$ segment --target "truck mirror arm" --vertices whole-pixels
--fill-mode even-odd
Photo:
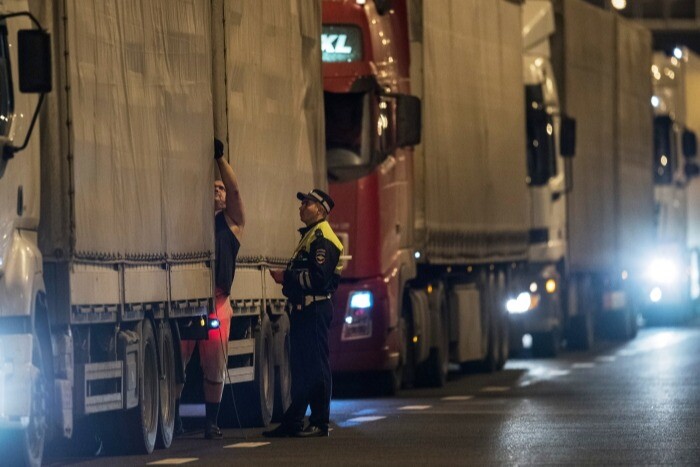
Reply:
[[[43,28],[38,20],[29,12],[18,12],[9,14],[1,15],[0,16],[0,21],[3,21],[14,17],[25,16],[29,18],[34,23],[37,28],[45,32],[46,32]]]
[[[44,94],[43,92],[40,96],[27,133],[23,144],[19,147],[12,146],[8,145],[4,146],[2,156],[3,160],[8,160],[13,158],[16,153],[21,151],[26,148],[30,137],[39,114],[39,111],[43,102]],[[35,26],[40,30],[46,32],[36,17],[29,12],[19,12],[2,15],[0,15],[0,21],[4,21],[11,18],[24,16],[28,17]]]
[[[16,153],[21,151],[25,149],[27,145],[31,135],[33,131],[34,126],[38,117],[39,113],[45,94],[43,93],[39,96],[39,100],[36,107],[28,130],[23,143],[20,147],[17,147],[9,145],[4,146],[2,156],[4,160],[8,160],[13,158]]]

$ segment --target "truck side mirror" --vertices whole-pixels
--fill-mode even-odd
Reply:
[[[575,155],[576,137],[576,120],[562,113],[560,125],[560,153],[562,157],[572,157]]]
[[[696,157],[697,153],[697,142],[696,135],[692,130],[684,129],[682,136],[682,143],[683,153],[686,158],[692,158]]]
[[[46,93],[50,92],[52,88],[51,55],[50,35],[46,31],[35,29],[18,31],[18,53],[19,87],[21,92],[26,93]]]
[[[375,5],[378,13],[382,16],[392,8],[392,0],[375,0]]]
[[[419,98],[409,95],[396,95],[397,101],[397,130],[396,139],[397,147],[414,146],[420,143],[421,139],[421,102]]]

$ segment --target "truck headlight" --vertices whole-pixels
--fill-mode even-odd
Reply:
[[[527,312],[537,307],[539,303],[539,295],[526,292],[521,292],[517,298],[512,298],[507,301],[506,306],[507,311],[512,314],[519,314]]]
[[[680,267],[675,260],[667,258],[655,258],[650,264],[647,270],[647,277],[655,283],[670,284],[677,281],[680,275]]]
[[[662,297],[662,290],[658,287],[654,287],[650,292],[649,296],[650,300],[654,303],[656,303],[660,301]]]
[[[364,290],[366,291],[359,291],[351,292],[349,296],[347,309],[344,320],[341,338],[343,340],[351,340],[367,338],[371,336],[372,332],[372,311],[374,303],[373,292]]]

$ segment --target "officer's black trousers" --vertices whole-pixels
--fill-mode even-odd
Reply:
[[[327,429],[329,423],[332,380],[329,358],[329,350],[328,337],[333,311],[331,300],[324,300],[312,304],[304,309],[292,311],[290,318],[290,351],[292,386],[292,403],[284,415],[283,424],[293,430],[301,430],[303,426],[303,419],[309,404],[311,408],[309,423],[323,429]]]

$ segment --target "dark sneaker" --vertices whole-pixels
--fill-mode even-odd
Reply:
[[[290,437],[294,435],[297,430],[291,429],[283,424],[281,424],[274,429],[261,432],[263,436],[273,438],[277,438]]]
[[[326,427],[325,429],[314,425],[308,425],[304,430],[294,433],[295,437],[307,438],[308,437],[329,437],[329,431]]]
[[[219,427],[215,425],[210,425],[205,428],[205,430],[204,435],[205,439],[219,439],[223,438],[223,434]]]

